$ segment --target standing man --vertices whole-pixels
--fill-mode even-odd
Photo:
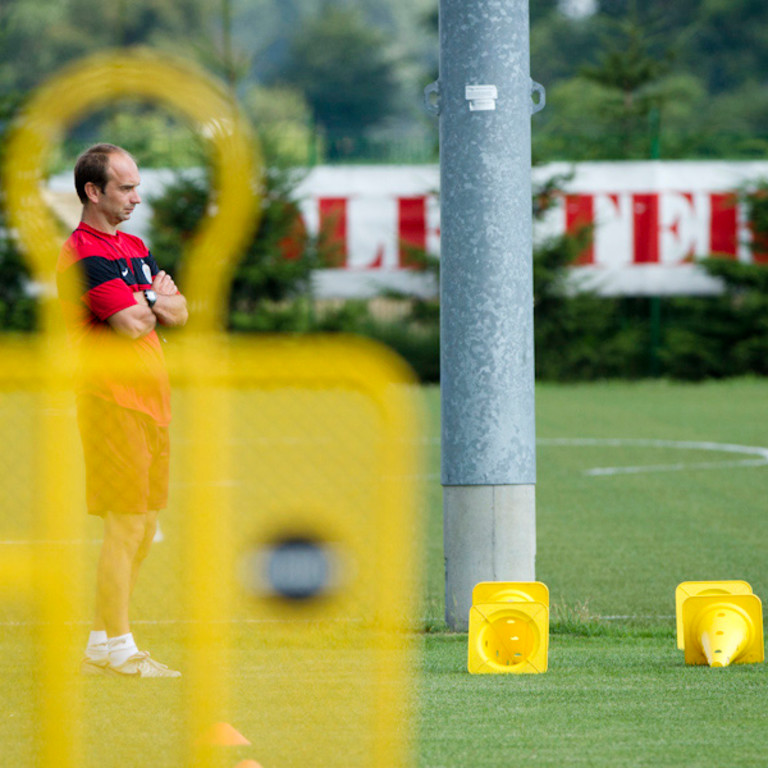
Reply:
[[[59,294],[66,324],[80,357],[77,391],[78,424],[84,448],[88,513],[103,517],[104,536],[97,568],[95,618],[81,669],[86,674],[144,677],[177,677],[181,675],[138,649],[130,629],[129,603],[141,563],[147,555],[156,531],[158,511],[166,506],[169,462],[170,385],[156,325],[183,326],[188,318],[186,301],[169,274],[159,269],[149,250],[139,238],[117,230],[139,203],[140,175],[135,161],[127,151],[110,144],[97,144],[80,155],[75,167],[75,187],[83,206],[81,222],[62,249],[57,268]]]

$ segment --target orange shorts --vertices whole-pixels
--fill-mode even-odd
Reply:
[[[128,514],[140,514],[165,508],[167,503],[170,450],[169,431],[167,427],[160,427],[148,414],[121,407],[100,397],[83,395],[77,398],[78,423],[85,456],[87,506],[89,514],[103,516],[109,511]]]

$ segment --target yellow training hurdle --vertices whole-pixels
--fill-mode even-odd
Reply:
[[[160,522],[166,541],[155,544],[135,596],[136,633],[148,633],[168,652],[181,655],[182,681],[81,680],[77,671],[91,610],[90,583],[99,530],[85,516],[80,445],[75,422],[71,361],[51,294],[43,302],[43,333],[33,338],[0,342],[0,470],[4,474],[0,518],[0,621],[5,652],[21,652],[3,691],[18,720],[0,725],[0,744],[17,762],[64,768],[103,765],[126,749],[139,766],[232,766],[232,754],[204,737],[216,722],[232,723],[252,744],[238,755],[272,766],[343,765],[408,765],[415,558],[420,531],[416,521],[419,411],[410,374],[390,352],[363,341],[339,338],[232,338],[217,331],[238,249],[258,221],[259,160],[247,127],[221,88],[185,65],[140,50],[92,58],[53,80],[32,99],[8,146],[4,180],[9,216],[27,250],[37,280],[50,288],[60,237],[40,198],[39,183],[49,148],[73,118],[113,97],[130,94],[166,103],[195,122],[212,142],[216,210],[191,247],[182,284],[195,321],[171,338],[166,350],[173,388],[171,502]],[[101,368],[120,365],[107,350],[96,362]],[[143,723],[144,742],[125,727],[126,722]],[[155,722],[142,721],[160,702],[163,717]],[[144,746],[154,751],[140,762]]]

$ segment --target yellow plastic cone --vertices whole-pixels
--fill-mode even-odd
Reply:
[[[472,595],[472,605],[488,603],[511,602],[537,602],[549,607],[549,589],[543,582],[480,582],[474,587]]]
[[[468,671],[473,674],[516,673],[542,673],[547,670],[549,617],[547,607],[539,603],[495,603],[472,606],[469,619]]]
[[[752,586],[748,582],[741,580],[726,580],[724,581],[689,581],[680,583],[675,591],[676,614],[677,644],[679,649],[684,649],[684,633],[682,613],[683,602],[690,597],[701,595],[713,596],[722,595],[753,594]]]
[[[225,722],[219,722],[212,725],[199,739],[199,743],[214,746],[228,746],[249,745],[252,743],[242,735],[231,725]]]
[[[701,595],[689,597],[683,602],[682,609],[685,660],[686,664],[707,664],[711,667],[724,667],[737,663],[755,663],[764,661],[762,605],[760,599],[754,594],[739,595]]]
[[[515,673],[530,674],[541,673],[547,671],[549,623],[549,590],[542,582],[480,582],[473,590],[473,602],[469,617],[468,671],[473,674]]]

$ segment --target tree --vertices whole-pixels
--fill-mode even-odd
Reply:
[[[768,154],[768,94],[764,85],[756,78],[745,82],[736,89],[706,98],[697,112],[698,119],[688,122],[698,126],[698,140],[693,148],[699,156],[723,158],[764,159]]]
[[[275,330],[306,330],[307,317],[311,315],[309,283],[312,270],[323,263],[322,250],[317,241],[309,237],[300,224],[299,211],[291,196],[291,180],[285,173],[273,169],[268,172],[262,206],[262,217],[259,230],[244,250],[243,257],[236,267],[231,285],[228,324],[232,330],[266,331]],[[153,214],[150,241],[155,252],[161,255],[162,264],[183,277],[183,266],[180,262],[185,244],[204,216],[208,201],[209,183],[204,175],[193,173],[181,174],[157,199],[152,200]]]
[[[548,16],[556,12],[558,7],[558,0],[542,0],[538,2],[531,3],[529,9],[530,21],[531,27]]]
[[[594,63],[594,53],[600,49],[599,26],[593,18],[579,20],[569,19],[555,9],[535,20],[532,13],[530,35],[531,57],[531,73],[533,78],[548,88],[553,87],[558,80],[572,78],[585,63]]]
[[[672,3],[667,0],[598,0],[599,11],[601,15],[614,20],[619,20],[631,16],[637,19],[641,24],[653,26],[656,30],[667,30],[671,40],[679,35],[681,31],[690,26],[701,15],[701,7],[706,0],[676,0]]]
[[[695,33],[691,39],[692,45],[687,47],[687,65],[698,69],[705,78],[712,93],[723,93],[737,88],[748,80],[765,80],[765,74],[768,69],[768,5],[762,0],[702,0],[700,12],[691,22]]]
[[[658,86],[662,78],[671,69],[671,51],[661,60],[650,53],[647,34],[635,14],[614,24],[611,36],[606,39],[597,65],[586,65],[581,69],[582,76],[604,87],[608,92],[619,96],[619,100],[607,103],[608,114],[615,122],[622,140],[622,154],[624,158],[648,156],[654,154],[652,148],[643,148],[649,129],[649,118],[658,113],[664,101],[663,91]]]
[[[66,5],[54,0],[41,0],[32,4],[21,0],[4,0],[0,6],[0,87],[3,93],[24,92],[38,84],[41,78],[51,72],[63,62],[73,57],[80,48],[81,38],[77,31],[68,22]]]
[[[118,46],[147,45],[168,50],[190,52],[191,44],[208,34],[210,0],[117,0],[111,3],[97,3],[92,0],[34,0],[3,0],[0,4],[0,87],[6,93],[13,90],[28,91],[66,64],[101,49]]]
[[[119,46],[150,45],[168,47],[176,40],[182,40],[186,45],[205,31],[210,15],[208,0],[129,0],[116,0],[111,3],[95,3],[91,0],[69,0],[68,24],[81,35],[93,39],[96,47],[106,45]]]
[[[37,303],[30,291],[30,274],[17,245],[5,227],[4,219],[0,215],[0,330],[5,331],[30,331],[35,329],[37,322]]]
[[[304,167],[313,165],[316,160],[315,136],[313,131],[310,110],[302,94],[295,89],[251,86],[244,94],[243,105],[247,114],[255,127],[265,154],[276,164],[283,167]]]
[[[297,88],[303,93],[312,110],[315,123],[322,128],[328,139],[329,157],[341,157],[350,153],[347,143],[392,114],[397,94],[397,83],[394,62],[388,57],[386,40],[380,31],[364,23],[360,14],[353,9],[330,5],[298,32],[291,44],[289,61],[281,76],[284,82]]]
[[[659,46],[677,51],[677,67],[703,79],[712,95],[737,88],[746,81],[760,77],[768,68],[768,5],[762,0],[665,0],[599,0],[600,12],[595,21],[605,18],[617,21],[631,17],[657,34]],[[650,52],[658,54],[658,49]]]
[[[556,158],[572,160],[613,159],[641,159],[664,156],[679,156],[694,152],[696,144],[704,134],[706,126],[699,118],[706,109],[707,101],[704,85],[695,76],[673,69],[674,57],[669,50],[660,59],[656,35],[641,24],[636,16],[615,21],[603,19],[601,23],[600,45],[594,63],[582,65],[576,77],[557,81],[549,90],[548,107],[537,119],[533,150],[538,161]]]

